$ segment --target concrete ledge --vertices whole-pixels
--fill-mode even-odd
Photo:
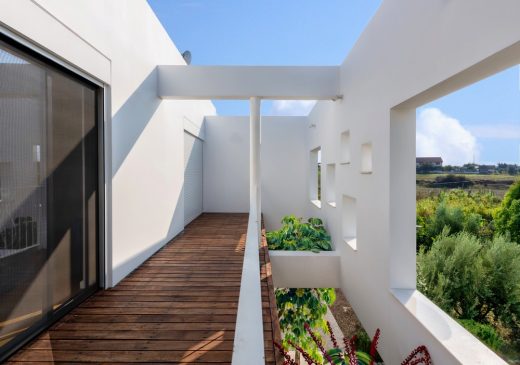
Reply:
[[[281,288],[337,288],[341,287],[340,255],[338,251],[323,251],[316,253],[305,251],[290,251],[270,250],[269,254],[271,262],[274,286]]]
[[[392,289],[391,293],[426,330],[454,357],[462,364],[476,364],[489,365],[493,364],[502,365],[507,365],[504,361],[458,323],[417,290],[409,289]]]
[[[259,239],[260,235],[258,223],[250,212],[248,224],[240,289],[232,357],[232,365],[238,365],[242,364],[259,365],[265,364],[263,321],[260,269],[259,248]]]

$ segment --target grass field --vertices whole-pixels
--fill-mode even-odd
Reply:
[[[500,174],[494,175],[465,174],[455,174],[455,176],[463,176],[469,181],[478,182],[482,181],[486,181],[491,183],[498,182],[506,182],[510,181],[515,182],[520,180],[520,175],[504,175]],[[437,177],[446,176],[450,173],[444,174],[416,174],[416,181],[434,182]]]
[[[466,181],[471,182],[471,186],[462,188],[465,190],[477,192],[490,192],[503,199],[503,197],[511,185],[520,180],[520,175],[490,175],[468,174],[457,174],[455,175],[464,177]],[[446,177],[449,174],[416,174],[416,200],[430,196],[437,195],[442,191],[453,188],[461,188],[456,185],[458,184],[453,185],[450,183],[436,183],[436,177]]]

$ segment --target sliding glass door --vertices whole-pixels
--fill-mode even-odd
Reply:
[[[81,299],[98,287],[98,170],[97,88],[89,83],[0,39],[0,357],[35,332],[40,330]]]

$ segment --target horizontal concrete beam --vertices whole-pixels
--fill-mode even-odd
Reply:
[[[270,250],[269,253],[272,269],[273,283],[275,287],[284,288],[337,288],[341,287],[341,283],[340,256],[338,251],[323,251],[319,253],[300,251],[286,251]]]
[[[340,78],[340,71],[338,66],[205,66],[163,65],[158,67],[158,97],[165,99],[247,99],[253,96],[258,96],[264,99],[297,100],[335,100],[341,97],[339,92]]]

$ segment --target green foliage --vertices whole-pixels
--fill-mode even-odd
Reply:
[[[504,342],[494,327],[488,324],[480,323],[470,319],[463,319],[458,322],[464,327],[471,333],[478,338],[483,342],[490,348],[496,351],[500,350],[504,344]]]
[[[419,200],[417,203],[417,244],[419,248],[424,246],[427,250],[436,238],[441,234],[446,226],[452,235],[464,231],[476,235],[480,238],[491,239],[494,233],[493,213],[500,204],[500,200],[494,195],[490,193],[473,193],[457,189],[453,189],[442,193],[438,196]]]
[[[372,340],[363,328],[360,328],[356,333],[355,347],[360,353],[364,353],[368,355],[370,352],[371,348]],[[379,352],[376,351],[375,355],[375,359],[374,359],[376,363],[382,363],[383,361],[379,353]]]
[[[463,232],[456,235],[448,235],[448,230],[444,230],[440,236],[433,244],[429,251],[421,250],[417,258],[418,289],[448,313],[461,318],[476,318],[479,310],[479,291],[485,275],[480,254],[481,246],[479,242],[475,237]]]
[[[451,236],[445,229],[434,242],[429,252],[422,248],[417,258],[418,288],[427,296],[444,310],[457,318],[472,320],[492,325],[498,322],[513,329],[518,327],[520,316],[520,245],[510,242],[506,236],[497,236],[491,241],[482,241],[465,231]]]
[[[504,324],[511,327],[517,327],[520,323],[520,245],[510,242],[507,236],[499,236],[495,237],[490,244],[485,244],[482,254],[483,262],[483,267],[486,275],[483,287],[487,290],[481,290],[482,309],[486,311],[481,318],[483,320],[487,313],[492,312],[495,318],[499,319]]]
[[[318,218],[309,218],[306,223],[302,222],[302,218],[298,218],[293,215],[285,216],[282,220],[282,226],[280,230],[265,233],[269,249],[274,250],[314,251],[312,252],[324,251],[328,251],[332,250],[330,237],[324,228],[322,220]]]
[[[284,347],[291,342],[301,347],[317,360],[321,359],[321,355],[311,338],[307,336],[304,326],[306,322],[312,330],[320,329],[327,332],[327,325],[324,317],[328,306],[333,304],[336,298],[334,288],[322,288],[318,289],[276,289],[275,293],[281,329],[284,335]],[[324,228],[322,220],[318,218],[309,218],[307,222],[302,222],[302,218],[298,218],[291,214],[282,219],[282,229],[266,233],[268,247],[272,250],[284,250],[311,251],[315,252],[332,250],[330,237]]]
[[[327,353],[332,360],[333,365],[347,365],[351,364],[354,359],[351,360],[348,354],[341,349],[337,348],[332,349],[327,351]],[[356,365],[369,365],[372,363],[372,359],[370,355],[366,352],[362,351],[355,351],[357,361]],[[325,362],[319,364],[325,364]]]
[[[520,180],[510,187],[503,200],[501,205],[497,210],[495,217],[496,228],[499,233],[506,234],[506,233],[510,235],[512,240],[520,244]]]
[[[307,334],[305,328],[306,322],[314,332],[320,328],[324,333],[328,332],[327,323],[324,317],[327,311],[328,306],[333,304],[336,298],[335,292],[334,288],[307,289],[293,289],[276,289],[275,291],[278,314],[283,335],[283,343],[284,347],[291,347],[289,341],[301,347],[311,355],[315,360],[321,360],[321,354],[314,342]],[[315,334],[319,337],[319,332]]]
[[[434,218],[430,227],[433,236],[436,236],[442,232],[445,227],[448,227],[451,233],[457,233],[462,231],[464,227],[464,213],[460,207],[455,207],[447,205],[445,201],[441,201],[436,210]]]
[[[330,324],[327,322],[328,331],[324,331],[329,337],[334,347],[327,349],[321,337],[306,324],[305,329],[315,345],[319,348],[320,354],[319,360],[313,356],[307,351],[298,346],[298,353],[301,353],[306,363],[320,365],[327,363],[333,365],[366,365],[381,364],[384,362],[379,355],[377,349],[381,331],[377,329],[373,339],[371,341],[363,330],[360,334],[364,341],[368,341],[365,347],[368,348],[368,351],[359,350],[357,344],[356,335],[353,339],[343,338],[343,343],[340,345],[332,331]],[[431,364],[431,358],[426,346],[417,346],[402,363],[403,365],[410,364]],[[283,346],[276,342],[274,342],[275,347],[280,351],[285,360],[283,364],[296,364],[287,351],[287,347]]]
[[[520,243],[520,181],[511,186],[502,203],[499,198],[490,193],[473,193],[455,189],[442,192],[438,197],[428,197],[417,202],[417,239],[419,253],[417,259],[417,285],[420,290],[444,310],[459,320],[468,330],[479,338],[491,348],[503,354],[511,353],[516,357],[520,350],[520,245],[515,243]]]

